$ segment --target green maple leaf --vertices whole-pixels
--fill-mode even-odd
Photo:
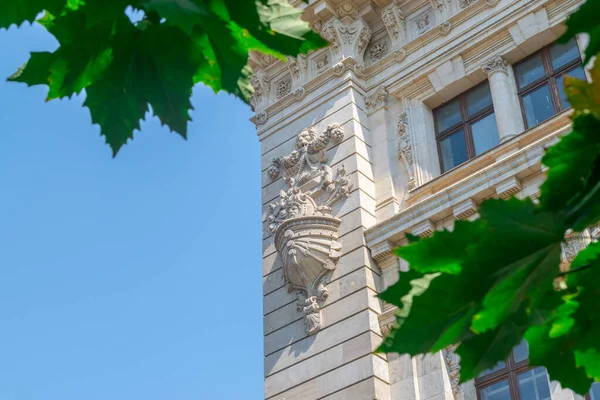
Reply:
[[[506,200],[489,200],[482,203],[480,210],[481,219],[474,222],[458,221],[453,232],[437,232],[431,237],[396,250],[397,254],[406,259],[413,274],[403,281],[403,273],[398,284],[389,288],[379,297],[403,309],[411,286],[405,281],[422,279],[426,274],[437,273],[426,289],[410,295],[411,304],[408,314],[398,326],[394,328],[382,346],[382,350],[414,355],[438,350],[448,345],[462,342],[457,351],[465,357],[460,376],[473,377],[507,357],[511,349],[521,341],[528,325],[532,307],[540,304],[545,295],[553,290],[552,282],[558,271],[560,248],[565,228],[561,221],[550,214],[538,213],[532,201],[514,199]]]
[[[564,35],[560,38],[561,42],[565,43],[580,33],[589,33],[590,37],[590,40],[585,52],[585,64],[589,61],[591,57],[600,51],[600,26],[597,21],[600,21],[600,0],[587,0],[577,11],[570,15],[566,22],[567,30]]]
[[[68,0],[30,0],[26,1],[14,0],[5,0],[0,3],[0,29],[9,27],[12,25],[20,26],[23,22],[33,22],[39,13],[45,10],[58,15],[65,6]]]

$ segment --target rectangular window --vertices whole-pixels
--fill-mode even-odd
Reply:
[[[584,70],[581,65],[581,59],[579,49],[575,39],[565,44],[554,44],[542,49],[514,66],[515,74],[519,96],[526,127],[531,128],[548,119],[560,112],[570,107],[564,93],[564,76],[572,76],[581,79],[586,79]]]
[[[485,371],[475,380],[479,400],[551,400],[549,380],[546,370],[542,367],[530,368],[528,357],[528,347],[527,342],[523,341],[517,346],[513,350],[509,358],[506,362],[501,362],[493,368]]]
[[[498,145],[499,141],[496,122],[494,113],[489,85],[487,81],[481,84],[439,107],[433,111],[438,148],[442,172],[445,172],[485,152]]]

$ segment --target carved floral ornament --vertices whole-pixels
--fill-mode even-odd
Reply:
[[[288,155],[275,159],[267,171],[271,179],[277,179],[281,173],[289,189],[280,191],[280,197],[269,205],[268,229],[274,236],[275,247],[282,260],[284,277],[289,291],[296,291],[298,295],[298,310],[304,315],[305,329],[308,334],[314,334],[320,330],[322,325],[320,307],[329,295],[325,284],[330,272],[335,269],[341,254],[341,244],[338,240],[338,232],[341,220],[331,215],[331,206],[338,201],[347,197],[352,187],[343,165],[334,172],[327,164],[326,147],[330,141],[338,143],[344,139],[344,132],[338,124],[329,125],[322,134],[318,135],[313,127],[305,129],[298,134],[295,149]]]
[[[409,132],[408,125],[408,117],[407,113],[402,113],[398,119],[397,129],[399,137],[397,144],[398,158],[404,162],[408,175],[408,190],[412,190],[416,188],[416,181],[414,172],[413,157],[412,143]]]
[[[500,56],[494,56],[487,61],[481,66],[482,70],[488,74],[488,76],[494,73],[499,72],[508,73],[508,63],[505,59]]]

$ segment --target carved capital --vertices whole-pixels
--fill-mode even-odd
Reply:
[[[331,43],[331,49],[334,55],[334,59],[350,57],[356,60],[362,60],[365,51],[371,37],[371,30],[366,22],[361,17],[348,25],[336,18],[330,18],[323,26],[321,30],[321,35]]]
[[[388,33],[391,38],[394,45],[399,44],[404,38],[406,29],[405,20],[404,16],[401,10],[396,1],[383,8],[381,12],[381,17],[385,27]]]
[[[366,98],[365,102],[368,114],[370,114],[385,106],[386,105],[389,94],[388,90],[384,87],[380,86],[373,95]]]
[[[300,53],[297,58],[289,56],[287,58],[288,62],[287,65],[291,75],[294,83],[304,82],[307,78],[308,62],[306,55]]]
[[[481,68],[485,72],[489,75],[491,75],[496,72],[508,73],[508,63],[505,59],[500,56],[494,56],[483,64]]]
[[[265,70],[261,68],[257,68],[253,73],[250,82],[254,89],[254,93],[252,96],[250,101],[253,109],[258,110],[262,109],[266,104],[267,98],[270,88],[270,82]]]

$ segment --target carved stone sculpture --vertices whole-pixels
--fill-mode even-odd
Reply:
[[[397,144],[398,156],[404,162],[408,175],[409,180],[408,183],[408,190],[413,190],[416,186],[416,181],[414,175],[413,156],[411,139],[408,130],[408,117],[406,113],[402,113],[399,117],[397,127],[399,136]]]
[[[327,144],[331,141],[338,143],[343,140],[344,134],[340,126],[333,123],[319,136],[313,128],[303,129],[297,136],[295,149],[288,155],[275,159],[268,170],[271,179],[276,179],[282,172],[289,189],[280,191],[280,196],[275,202],[270,204],[270,213],[268,219],[268,230],[274,234],[275,247],[282,260],[284,277],[289,291],[298,291],[298,309],[304,316],[306,332],[311,335],[319,331],[322,325],[320,307],[327,298],[326,278],[336,265],[341,255],[341,244],[338,240],[338,232],[341,220],[331,215],[331,206],[336,202],[348,196],[352,187],[343,165],[334,173],[328,164],[325,151]]]
[[[371,30],[366,22],[360,18],[349,24],[347,24],[335,18],[331,18],[324,24],[320,33],[327,40],[331,43],[330,48],[334,56],[334,60],[350,57],[357,61],[361,61],[372,34]]]

